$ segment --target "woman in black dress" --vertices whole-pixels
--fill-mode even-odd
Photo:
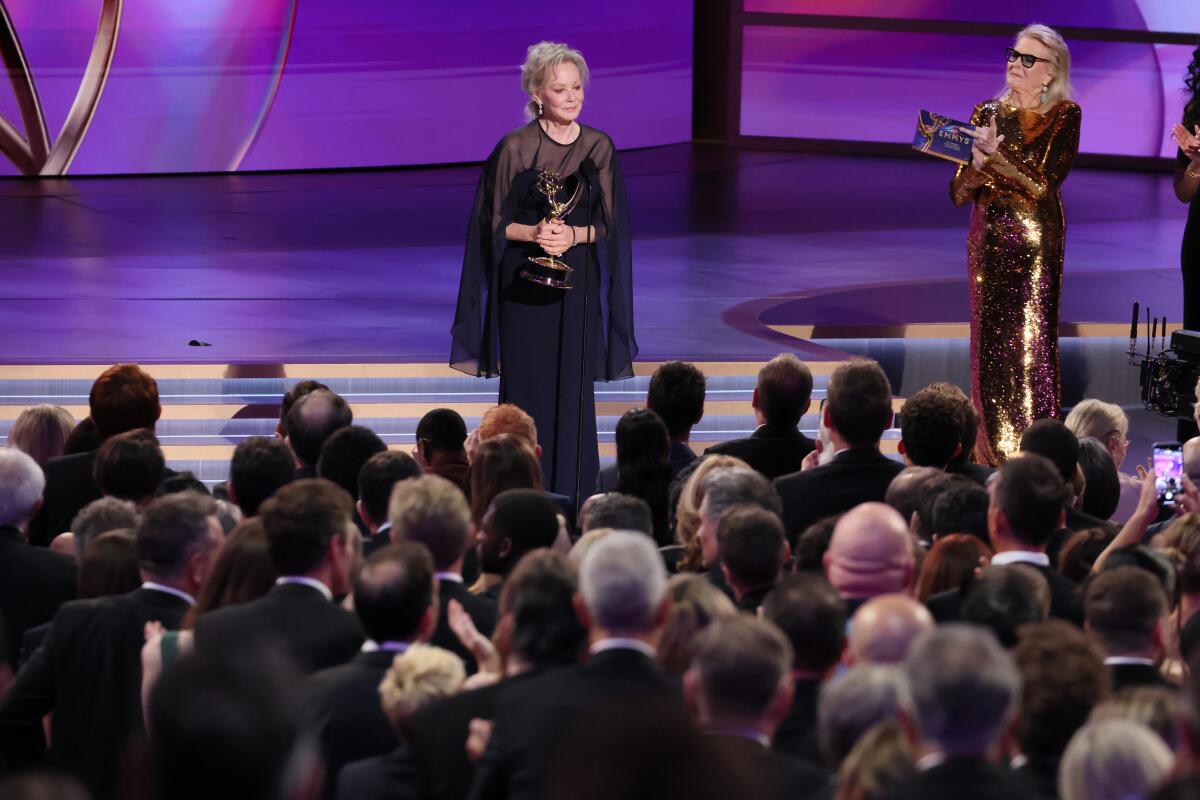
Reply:
[[[1190,96],[1184,111],[1182,123],[1174,127],[1173,136],[1179,148],[1174,183],[1175,192],[1179,200],[1190,205],[1188,219],[1183,240],[1181,261],[1183,281],[1184,307],[1184,328],[1190,330],[1200,330],[1200,199],[1200,117],[1200,48],[1197,48],[1188,69],[1185,85]]]
[[[501,375],[500,402],[517,404],[536,420],[546,489],[579,500],[595,485],[598,457],[593,381],[629,378],[637,351],[633,327],[630,240],[625,190],[612,140],[603,132],[577,123],[589,72],[581,54],[563,44],[543,42],[530,48],[522,73],[522,88],[531,99],[526,110],[532,121],[502,138],[485,164],[471,216],[452,338],[451,367],[477,376]],[[532,267],[530,256],[556,255],[572,269],[567,275],[572,288],[556,288],[521,277]],[[564,203],[578,190],[579,203],[561,219],[547,219],[548,200],[537,188],[540,173],[556,172],[563,186],[556,198]]]

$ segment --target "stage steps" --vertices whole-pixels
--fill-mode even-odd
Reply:
[[[285,365],[143,365],[157,379],[164,412],[156,429],[170,468],[190,471],[209,485],[227,479],[229,460],[236,445],[250,436],[274,436],[281,396],[299,380],[316,379],[348,399],[354,412],[355,423],[371,428],[393,449],[412,449],[416,424],[427,411],[440,407],[453,408],[463,415],[469,429],[476,427],[482,414],[496,403],[499,379],[475,379],[440,365],[422,364]],[[0,366],[0,444],[5,444],[14,420],[23,408],[42,403],[62,405],[78,420],[88,415],[87,399],[93,379],[103,371],[105,365]],[[696,364],[708,377],[705,417],[692,434],[692,448],[698,452],[713,444],[749,435],[756,426],[750,403],[760,362],[712,362]],[[601,462],[607,464],[615,459],[614,429],[623,412],[644,405],[648,383],[657,363],[637,363],[634,378],[595,385]],[[814,363],[813,406],[800,425],[814,439],[818,422],[817,409],[834,364]],[[895,455],[899,433],[895,429],[885,434],[885,451]]]

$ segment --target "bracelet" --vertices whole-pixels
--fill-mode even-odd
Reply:
[[[1189,177],[1195,179],[1200,179],[1200,173],[1193,172],[1190,167],[1185,170],[1185,174]]]

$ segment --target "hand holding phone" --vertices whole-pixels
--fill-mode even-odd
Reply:
[[[1178,442],[1155,442],[1152,451],[1152,458],[1156,480],[1156,488],[1160,502],[1165,506],[1174,506],[1178,497],[1183,494],[1183,459],[1182,444]]]

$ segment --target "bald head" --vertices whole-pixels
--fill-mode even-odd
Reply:
[[[854,599],[870,598],[883,594],[903,592],[910,588],[914,572],[914,556],[911,536],[904,520],[896,510],[886,504],[873,502],[862,504],[842,516],[835,527],[829,548],[823,558],[827,576],[843,598]]]
[[[1184,465],[1184,472],[1193,482],[1200,482],[1200,437],[1195,437],[1185,442],[1183,447]]]
[[[849,656],[853,663],[899,664],[903,662],[913,641],[921,635],[935,627],[935,621],[924,605],[903,594],[889,594],[876,597],[861,606],[855,614],[850,627]]]

